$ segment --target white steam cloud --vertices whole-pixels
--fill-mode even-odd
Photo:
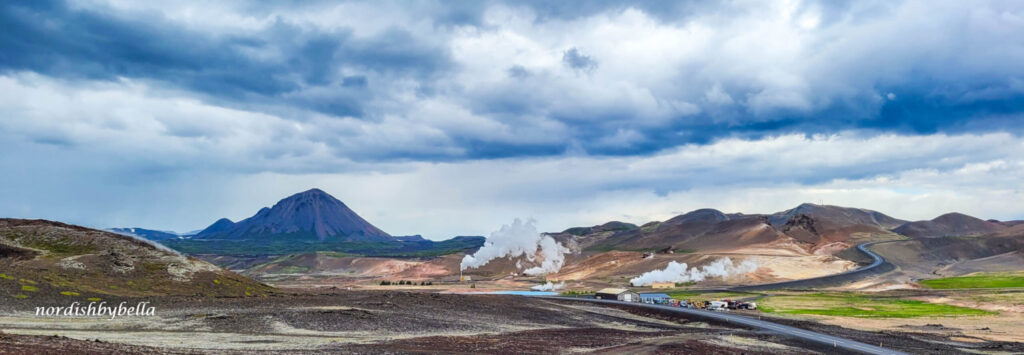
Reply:
[[[530,288],[535,291],[553,291],[561,289],[565,287],[565,283],[563,282],[556,284],[554,284],[550,281],[545,284],[534,286]]]
[[[751,260],[747,260],[736,266],[730,258],[726,257],[715,261],[698,269],[697,267],[691,268],[685,263],[679,263],[675,261],[671,261],[665,269],[650,271],[630,280],[630,283],[635,286],[646,286],[656,282],[695,282],[702,281],[711,277],[724,277],[752,272],[758,268],[757,264]]]
[[[511,225],[504,225],[488,237],[484,245],[475,254],[464,256],[459,269],[477,268],[486,264],[494,259],[505,257],[515,257],[522,256],[531,262],[535,261],[539,252],[542,259],[540,265],[529,268],[522,272],[528,275],[541,275],[556,272],[561,268],[565,260],[564,256],[569,250],[549,236],[542,235],[537,230],[532,219],[525,222],[517,218]],[[517,268],[522,267],[517,262]]]

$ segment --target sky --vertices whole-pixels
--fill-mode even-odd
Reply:
[[[1001,220],[1024,219],[1024,2],[1015,1],[609,1],[568,2],[320,1],[249,2],[79,0],[0,3],[0,216],[49,219],[95,227],[140,227],[183,232],[203,228],[223,216],[237,221],[294,193],[317,187],[337,197],[369,221],[393,235],[420,234],[432,239],[486,234],[517,218],[534,218],[541,230],[554,231],[618,220],[640,224],[707,207],[729,212],[772,213],[807,202],[867,208],[914,221],[954,211]]]

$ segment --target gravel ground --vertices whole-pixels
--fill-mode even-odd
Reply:
[[[0,353],[280,353],[352,352],[361,353],[566,353],[570,352],[641,353],[778,354],[834,353],[827,349],[764,332],[705,322],[626,306],[609,307],[511,296],[449,294],[385,291],[338,291],[322,293],[279,293],[273,296],[240,298],[179,297],[147,298],[156,309],[156,317],[122,317],[113,321],[95,318],[38,318],[31,311],[37,305],[67,305],[68,300],[59,298],[47,301],[5,303],[0,318]],[[962,350],[939,339],[924,339],[910,333],[870,333],[814,323],[790,321],[780,322],[870,343],[884,341],[886,346],[914,353],[958,353]],[[1016,351],[1020,348],[1002,349],[1006,344],[973,344],[974,349]],[[126,299],[133,304],[140,299]],[[120,299],[104,300],[117,303]]]

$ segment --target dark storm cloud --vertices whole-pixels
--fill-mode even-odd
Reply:
[[[399,75],[423,78],[432,76],[450,66],[446,51],[417,40],[401,29],[392,29],[368,38],[354,38],[348,30],[323,32],[280,21],[260,31],[245,34],[213,35],[186,28],[164,18],[158,13],[119,14],[103,8],[79,9],[60,1],[7,2],[0,6],[0,22],[5,30],[0,35],[0,70],[7,72],[27,70],[56,77],[111,80],[120,77],[151,79],[243,105],[248,101],[265,100],[339,116],[362,116],[364,108],[359,102],[366,94],[362,92],[367,80],[365,76],[344,76],[338,72],[343,69],[380,75]],[[336,87],[336,94],[322,99],[303,97],[304,90],[317,87]],[[260,58],[251,52],[272,52],[270,58]]]
[[[356,161],[399,160],[451,161],[464,159],[559,155],[571,150],[596,155],[644,155],[685,144],[705,144],[727,137],[754,138],[791,133],[814,134],[853,130],[915,134],[1007,131],[1020,134],[1024,115],[1024,45],[1016,19],[1024,14],[1019,4],[980,1],[976,6],[906,2],[854,2],[802,1],[789,6],[762,2],[724,4],[700,1],[474,2],[275,2],[228,4],[225,11],[266,23],[224,31],[185,24],[168,9],[130,10],[101,5],[84,6],[57,1],[32,1],[0,4],[0,71],[9,75],[28,72],[67,81],[116,81],[126,78],[192,95],[214,105],[309,121],[307,111],[333,118],[355,117],[366,124],[320,125],[315,143],[327,142],[335,154]],[[465,49],[466,38],[485,44],[495,41],[482,36],[504,30],[529,43],[516,50],[522,53],[532,49],[554,58],[492,58],[453,53],[453,48]],[[182,137],[205,137],[203,125],[165,125],[167,134]],[[455,105],[475,118],[451,125],[453,110],[419,110],[428,106]],[[35,140],[47,144],[74,145],[75,137],[71,132],[63,136],[41,135]],[[350,9],[332,14],[339,18],[314,19],[336,6],[371,8],[369,14]],[[527,27],[501,22],[522,11]],[[469,69],[493,67],[496,80]],[[699,44],[684,56],[671,56],[674,49]],[[495,43],[495,51],[517,42]],[[355,20],[335,27],[334,20]],[[222,4],[199,4],[201,10]],[[762,42],[774,39],[781,42],[762,46]],[[368,146],[354,142],[386,142]]]

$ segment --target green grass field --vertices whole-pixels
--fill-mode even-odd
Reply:
[[[977,309],[909,300],[871,297],[853,294],[820,294],[770,296],[759,301],[759,308],[765,312],[785,314],[803,314],[848,317],[867,318],[905,318],[928,317],[971,316],[991,315],[996,313]]]
[[[975,275],[924,280],[920,281],[919,283],[933,289],[960,289],[983,288],[1015,288],[1024,287],[1024,274],[979,274]]]

